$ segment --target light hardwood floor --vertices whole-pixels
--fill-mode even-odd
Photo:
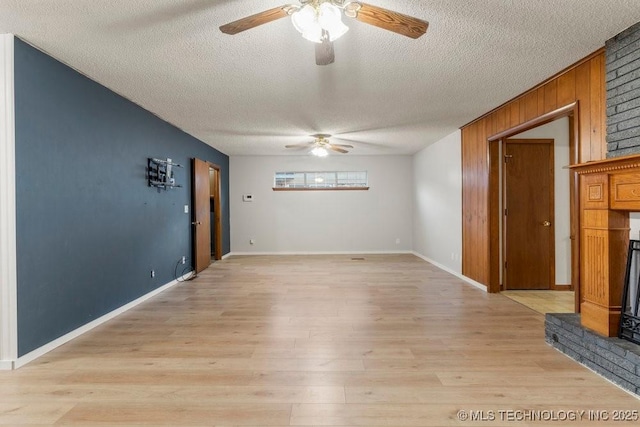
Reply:
[[[528,290],[513,290],[509,291],[502,291],[501,294],[534,310],[542,314],[549,313],[575,313],[575,295],[573,291]]]
[[[500,411],[553,411],[608,410],[640,410],[640,401],[545,344],[543,336],[543,316],[501,295],[485,293],[411,255],[366,255],[362,261],[346,256],[280,257],[236,257],[217,262],[193,281],[179,285],[15,372],[0,372],[0,425],[139,426],[286,426],[293,425],[370,426],[478,426],[639,425],[632,422],[516,422],[501,418]],[[495,421],[462,421],[457,416],[459,410],[482,411],[487,419],[493,410]]]

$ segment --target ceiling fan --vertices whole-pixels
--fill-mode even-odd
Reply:
[[[333,63],[335,59],[333,42],[347,32],[348,28],[342,21],[342,14],[350,18],[415,39],[426,33],[429,23],[420,19],[358,1],[340,0],[299,0],[300,5],[293,4],[276,7],[238,20],[221,26],[220,30],[224,33],[233,35],[287,16],[291,16],[294,27],[301,33],[304,38],[316,43],[316,65],[327,65]]]
[[[311,153],[312,154],[319,157],[324,157],[328,155],[327,149],[341,153],[348,153],[347,149],[353,149],[353,145],[339,144],[331,144],[328,139],[332,136],[328,134],[316,134],[310,136],[314,137],[314,141],[306,143],[287,145],[284,147],[289,149],[312,148]]]

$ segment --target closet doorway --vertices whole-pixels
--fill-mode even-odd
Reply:
[[[194,269],[196,274],[207,268],[213,260],[220,260],[222,247],[220,188],[220,166],[198,159],[192,159],[192,194],[193,218],[192,222],[193,232],[193,249]]]

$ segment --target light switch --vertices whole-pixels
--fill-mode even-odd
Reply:
[[[184,213],[189,213],[189,205],[184,205]]]

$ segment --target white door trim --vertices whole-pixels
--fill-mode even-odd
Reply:
[[[16,200],[15,157],[15,114],[14,91],[14,36],[9,34],[1,34],[0,39],[0,369],[12,369],[17,357],[17,278],[16,235]]]

